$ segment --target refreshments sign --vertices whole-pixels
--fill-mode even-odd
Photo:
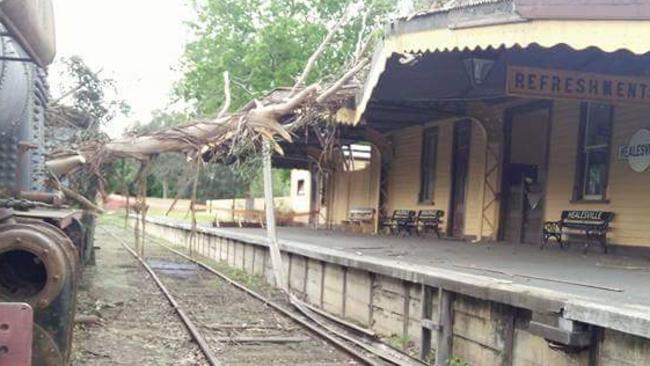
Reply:
[[[570,71],[517,66],[508,66],[507,70],[506,91],[507,95],[559,99],[573,99],[598,101],[612,103],[650,103],[650,78],[644,78]]]

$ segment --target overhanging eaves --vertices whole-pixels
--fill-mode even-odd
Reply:
[[[361,120],[379,80],[386,69],[388,60],[396,55],[404,55],[405,62],[413,55],[429,52],[442,52],[463,50],[511,48],[516,47],[525,48],[534,44],[542,47],[549,48],[559,45],[565,45],[574,50],[584,50],[590,48],[595,48],[608,53],[625,50],[637,55],[642,55],[650,52],[650,42],[640,35],[650,34],[650,21],[592,20],[530,20],[457,29],[445,28],[435,28],[410,32],[396,31],[388,34],[387,38],[376,51],[371,69],[358,102],[354,120],[356,125]]]

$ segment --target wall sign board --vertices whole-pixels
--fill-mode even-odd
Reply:
[[[610,103],[639,103],[650,104],[650,78],[642,78],[623,76],[538,68],[509,65],[507,69],[506,94],[513,96],[535,97],[555,99],[570,99],[600,101]]]
[[[632,136],[628,144],[619,146],[618,156],[619,160],[627,160],[630,167],[636,172],[640,173],[646,171],[650,166],[650,131],[646,129],[640,129]]]

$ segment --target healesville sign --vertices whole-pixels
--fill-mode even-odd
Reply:
[[[536,68],[510,65],[507,69],[506,94],[514,96],[529,96],[547,98],[557,98],[600,101],[614,103],[618,102],[633,103],[650,103],[650,79],[615,75],[611,75],[560,70]]]
[[[631,168],[635,171],[640,173],[646,171],[650,166],[650,131],[646,129],[640,129],[633,135],[628,144],[619,146],[618,157],[621,160],[627,160]]]

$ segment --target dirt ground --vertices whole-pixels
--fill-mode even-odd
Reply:
[[[97,251],[97,266],[85,268],[81,283],[77,309],[77,315],[97,315],[102,320],[100,325],[76,325],[70,365],[204,365],[206,360],[191,340],[187,332],[168,303],[140,264],[118,243],[100,229],[96,233],[96,243],[101,249]]]
[[[207,365],[206,360],[194,343],[166,300],[143,268],[125,249],[102,229],[98,227],[96,243],[101,249],[97,251],[97,266],[86,268],[79,297],[78,314],[99,316],[103,321],[98,325],[77,325],[71,365]],[[203,269],[155,244],[148,243],[145,259],[190,317],[197,325],[209,344],[212,352],[223,365],[357,365],[356,361],[287,318],[283,317],[261,302],[234,288]],[[243,337],[265,338],[270,337],[285,337],[297,339],[295,343],[278,344],[262,342],[252,344],[234,341]],[[113,225],[104,226],[131,244],[134,232]],[[273,290],[251,277],[239,279],[272,297]]]
[[[314,336],[290,320],[280,315],[259,301],[242,292],[188,261],[154,244],[149,244],[147,251],[147,261],[158,274],[183,307],[190,313],[190,317],[198,324],[217,358],[226,365],[343,365],[356,363],[323,340]],[[242,337],[266,338],[271,337],[283,337],[301,339],[298,343],[276,344],[272,343],[250,344],[234,342],[223,342],[223,339],[231,338],[236,339]],[[248,282],[255,282],[255,279],[249,278]]]

